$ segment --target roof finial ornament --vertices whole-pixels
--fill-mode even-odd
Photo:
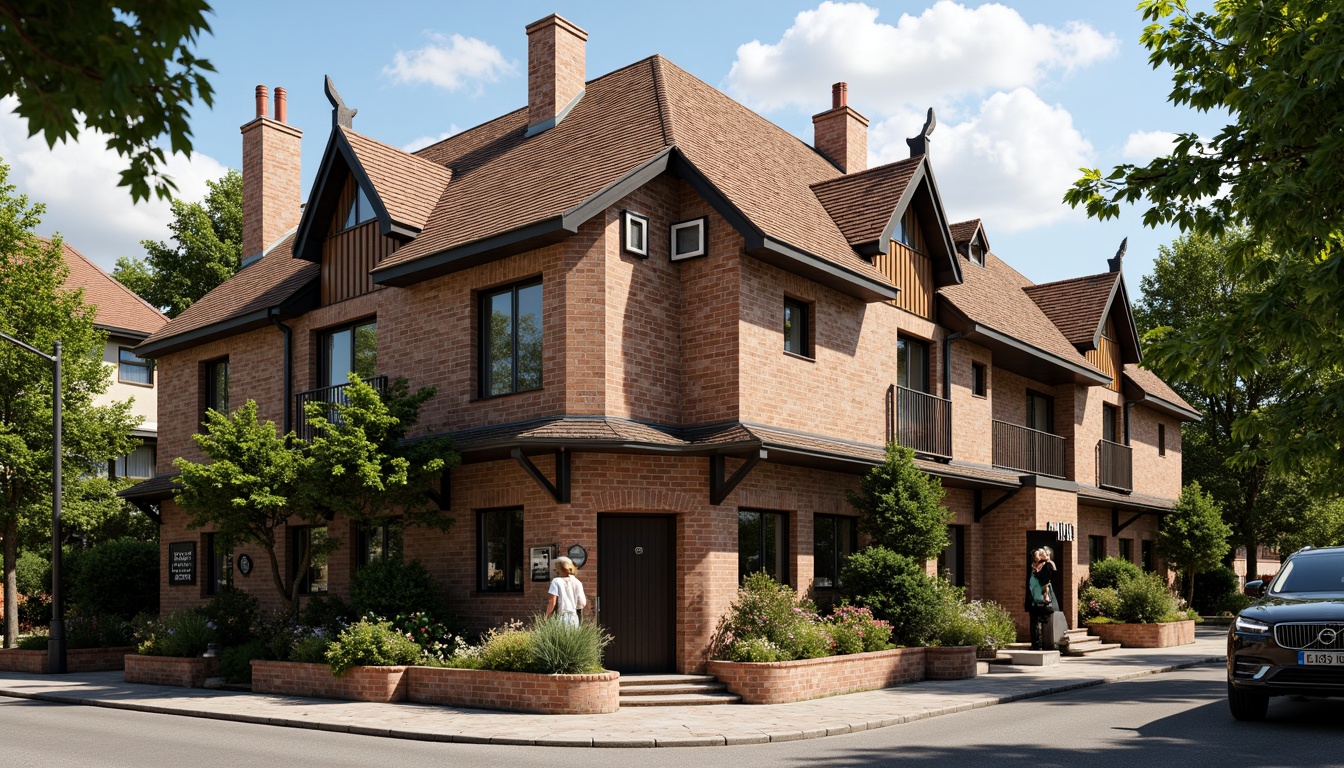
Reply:
[[[338,93],[329,74],[325,79],[325,93],[333,108],[333,128],[340,127],[352,129],[353,118],[359,110],[348,108]]]
[[[1127,236],[1122,241],[1118,250],[1113,258],[1106,260],[1111,273],[1121,272],[1121,268],[1122,260],[1127,250]]]
[[[934,110],[931,106],[928,110],[925,123],[919,135],[906,139],[912,158],[928,154],[929,148],[929,140],[933,131],[936,127],[936,119]]]

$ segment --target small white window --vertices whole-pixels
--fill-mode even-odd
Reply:
[[[703,217],[696,219],[671,225],[671,243],[670,260],[678,260],[705,255],[707,251],[706,246],[706,233],[707,217]]]
[[[648,238],[649,218],[629,211],[624,211],[622,218],[622,235],[623,247],[625,251],[643,257],[648,257]]]

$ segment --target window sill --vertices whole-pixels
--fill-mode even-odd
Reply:
[[[817,359],[813,356],[809,356],[791,352],[784,349],[783,354],[788,357],[811,363],[815,363]]]
[[[544,391],[544,386],[532,389],[488,395],[481,395],[474,398],[469,402],[477,402],[494,400]]]
[[[525,592],[522,590],[496,591],[490,591],[477,589],[472,591],[470,594],[473,598],[478,597],[512,597],[521,598],[525,596]]]
[[[987,394],[978,394],[972,393],[971,396],[976,399],[987,400],[988,398]]]
[[[118,376],[117,383],[122,385],[139,387],[149,389],[153,389],[155,385],[153,382],[147,383],[129,381],[119,378]]]

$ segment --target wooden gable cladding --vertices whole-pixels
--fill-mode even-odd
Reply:
[[[902,228],[905,242],[893,238],[887,254],[876,254],[873,265],[901,290],[898,297],[889,303],[923,318],[933,320],[934,280],[932,262],[928,254],[924,236],[913,207],[905,211]]]
[[[1085,351],[1085,356],[1088,362],[1112,378],[1111,383],[1106,387],[1116,392],[1120,391],[1120,372],[1122,368],[1121,353],[1121,347],[1117,340],[1117,332],[1113,317],[1108,317],[1097,348]]]
[[[321,303],[325,305],[349,299],[372,291],[375,287],[369,272],[385,258],[396,251],[399,245],[398,241],[380,234],[379,223],[376,218],[347,229],[343,228],[346,215],[359,189],[352,174],[344,185],[323,249],[320,277]]]

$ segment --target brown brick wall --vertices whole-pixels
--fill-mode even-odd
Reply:
[[[840,107],[814,116],[814,147],[846,173],[855,173],[867,169],[867,129],[869,121],[849,107]]]
[[[135,651],[134,647],[114,647],[108,648],[70,649],[66,650],[66,664],[68,673],[79,673],[101,671],[112,671],[124,669],[124,656]],[[21,672],[31,674],[47,674],[49,669],[49,656],[47,650],[0,649],[0,671]]]
[[[383,703],[407,700],[409,678],[407,666],[357,666],[350,669],[339,679],[334,677],[329,666],[325,664],[252,660],[252,692]]]
[[[880,689],[925,679],[925,648],[902,648],[883,651],[785,662],[749,663],[709,661],[706,672],[715,676],[747,704],[776,704],[793,702],[846,693]],[[972,650],[971,677],[975,671],[974,654]]]
[[[187,658],[126,654],[124,658],[124,678],[126,682],[133,683],[198,688],[203,687],[205,680],[218,674],[219,662],[218,658]]]
[[[993,462],[992,422],[994,418],[994,406],[998,376],[992,365],[991,353],[979,345],[963,340],[957,340],[952,343],[951,393],[953,420],[953,455],[958,461],[990,467]],[[978,397],[972,394],[972,363],[983,363],[986,367],[986,394]]]
[[[1165,623],[1143,624],[1088,624],[1090,633],[1099,636],[1106,643],[1118,643],[1127,648],[1163,648],[1191,644],[1195,642],[1195,622],[1191,620]]]
[[[1130,432],[1133,461],[1134,492],[1173,499],[1179,496],[1182,484],[1181,471],[1181,424],[1174,419],[1149,408],[1137,405],[1130,408]],[[1158,424],[1165,425],[1166,455],[1161,457],[1158,453]]]
[[[619,674],[613,672],[583,675],[553,675],[423,667],[411,667],[408,671],[408,697],[413,702],[545,714],[600,714],[616,712],[619,708]]]

